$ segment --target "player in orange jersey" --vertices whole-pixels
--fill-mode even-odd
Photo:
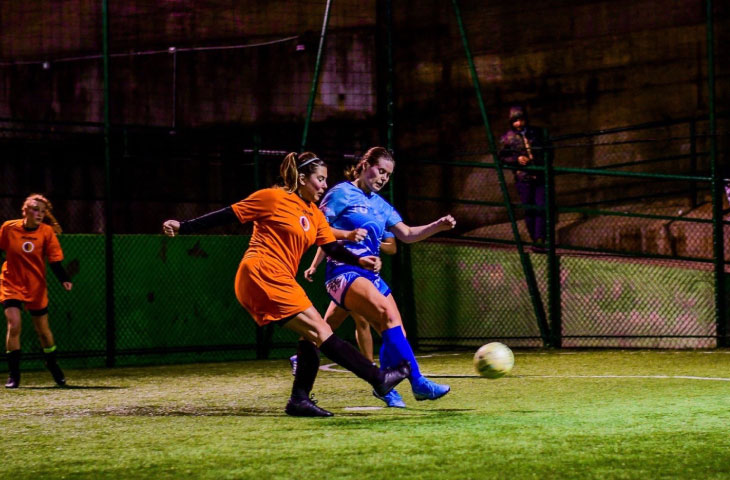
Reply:
[[[63,253],[56,235],[61,231],[60,226],[51,213],[52,207],[47,198],[39,194],[31,194],[25,201],[22,208],[23,218],[4,222],[0,228],[0,249],[7,255],[0,274],[0,298],[7,321],[6,349],[9,366],[9,376],[5,388],[17,388],[20,383],[20,356],[21,311],[24,305],[31,315],[33,324],[44,352],[44,361],[58,386],[65,386],[66,380],[56,361],[56,346],[48,321],[48,300],[45,263],[47,259],[52,270],[67,291],[72,290],[72,283],[62,265]],[[53,226],[42,223],[45,218],[49,219]]]
[[[315,405],[310,395],[319,367],[318,347],[326,356],[368,382],[379,392],[388,392],[410,374],[410,365],[405,362],[382,372],[351,345],[335,336],[295,279],[301,258],[312,245],[316,244],[335,259],[376,272],[380,270],[381,262],[378,256],[356,257],[336,241],[335,235],[345,238],[349,232],[333,231],[317,205],[327,186],[327,168],[323,161],[310,151],[301,154],[289,153],[279,167],[284,186],[259,190],[233,205],[188,221],[167,220],[163,225],[163,232],[169,236],[196,232],[202,229],[234,222],[254,222],[252,238],[239,266],[235,282],[235,292],[239,301],[259,326],[274,322],[296,332],[305,338],[298,343],[299,363],[292,390],[285,412],[293,416],[333,416],[329,412]]]

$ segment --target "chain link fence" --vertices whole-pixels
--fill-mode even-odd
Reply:
[[[723,189],[719,197],[721,217],[714,218],[707,123],[693,119],[553,138],[546,156],[550,158],[546,171],[546,184],[554,200],[542,208],[553,223],[552,249],[536,249],[525,227],[524,212],[540,206],[521,204],[510,171],[505,169],[506,185],[524,255],[520,255],[499,184],[496,163],[488,152],[462,153],[442,161],[413,158],[407,166],[437,177],[447,172],[465,182],[462,192],[436,192],[408,196],[409,211],[458,211],[457,218],[478,215],[485,226],[465,230],[450,243],[430,243],[411,247],[418,336],[422,346],[475,346],[494,338],[516,346],[553,344],[568,347],[701,348],[714,347],[724,342],[728,318],[717,318],[717,302],[727,302],[728,295],[717,278],[717,271],[728,272],[729,208]],[[723,257],[716,259],[713,234],[714,221],[724,232]],[[728,135],[717,135],[721,158],[727,153]],[[728,121],[724,116],[717,125],[720,132],[727,132]],[[529,288],[534,278],[535,291]]]
[[[455,233],[409,246],[401,245],[396,259],[385,258],[384,276],[394,289],[411,341],[425,348],[472,348],[495,338],[514,346],[702,348],[720,344],[729,319],[718,317],[718,301],[728,302],[717,272],[730,252],[717,259],[712,222],[719,222],[711,181],[710,138],[718,140],[718,157],[727,164],[729,121],[720,115],[714,137],[704,116],[585,133],[580,111],[594,112],[600,85],[569,63],[582,55],[585,72],[600,71],[613,48],[622,49],[629,40],[616,38],[616,46],[586,41],[560,46],[591,32],[563,33],[591,22],[589,8],[553,17],[549,34],[533,28],[517,40],[510,22],[518,14],[536,26],[555,4],[525,11],[522,6],[459,2],[472,45],[491,118],[515,101],[529,104],[535,117],[553,125],[551,170],[546,172],[552,197],[545,213],[554,220],[548,253],[534,253],[522,217],[530,205],[521,205],[508,168],[501,183],[491,147],[487,144],[451,2],[394,2],[333,1],[311,121],[316,122],[305,145],[330,164],[330,185],[342,180],[342,170],[371,146],[384,143],[395,109],[396,143],[395,204],[410,225],[424,224],[451,212],[459,222]],[[233,278],[251,232],[251,225],[214,229],[204,235],[169,239],[160,234],[162,220],[190,218],[223,207],[277,181],[279,160],[288,152],[299,149],[328,1],[262,2],[254,8],[213,1],[179,16],[173,2],[138,1],[110,5],[109,88],[106,92],[100,5],[79,1],[79,14],[61,24],[48,18],[35,29],[23,29],[5,21],[0,118],[0,219],[18,218],[24,197],[38,191],[51,198],[64,231],[60,238],[75,288],[66,293],[49,274],[50,321],[66,366],[237,359],[289,355],[297,338],[285,329],[257,329],[233,295]],[[689,39],[677,53],[657,45],[635,52],[639,69],[662,64],[695,64],[700,48]],[[695,30],[698,15],[687,5],[651,16],[660,30],[685,10]],[[329,304],[320,278],[304,287],[320,312]],[[388,59],[384,5],[393,6],[393,59]],[[38,352],[36,336],[26,320],[21,341],[25,352]],[[672,94],[671,86],[661,85],[641,102]],[[638,107],[643,119],[664,117]],[[727,23],[726,9],[718,7],[718,22]],[[107,132],[103,113],[108,102],[111,117]],[[354,339],[351,321],[340,333]],[[21,15],[8,4],[5,19]],[[550,40],[552,49],[532,48]],[[696,111],[681,104],[675,111]],[[605,114],[610,121],[628,117]]]

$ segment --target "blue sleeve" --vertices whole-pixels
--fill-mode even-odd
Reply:
[[[388,230],[384,230],[381,240],[382,240],[390,238],[394,238],[395,236],[393,233]]]
[[[328,223],[332,224],[345,208],[348,202],[346,191],[338,186],[334,187],[326,193],[320,204],[320,208],[327,219]]]
[[[398,212],[391,206],[390,205],[391,211],[386,220],[386,224],[385,226],[387,232],[390,227],[391,227],[403,221],[402,218]]]

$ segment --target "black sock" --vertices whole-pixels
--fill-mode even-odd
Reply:
[[[380,385],[384,379],[384,373],[378,367],[373,365],[372,363],[350,344],[342,340],[333,334],[321,344],[320,349],[326,356],[374,386]]]
[[[7,353],[7,358],[9,369],[9,375],[15,378],[15,377],[19,376],[20,368],[21,350],[18,349]]]
[[[301,340],[298,342],[297,355],[297,367],[292,389],[292,398],[308,398],[311,391],[317,375],[320,363],[319,352],[314,344],[306,340]]]
[[[55,350],[49,353],[43,352],[44,360],[46,366],[53,365],[57,364],[56,356],[56,352]]]

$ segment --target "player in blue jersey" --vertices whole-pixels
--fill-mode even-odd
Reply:
[[[398,212],[377,193],[388,183],[395,163],[389,152],[381,147],[374,147],[367,151],[358,164],[346,173],[347,181],[340,183],[327,192],[320,205],[331,226],[336,229],[345,230],[365,229],[368,235],[359,242],[343,241],[344,247],[357,256],[377,255],[386,231],[392,232],[398,240],[409,243],[421,241],[439,232],[454,228],[456,220],[449,214],[427,225],[413,227],[406,225]],[[423,376],[405,335],[400,314],[389,287],[378,274],[328,258],[326,270],[326,289],[332,301],[324,318],[335,328],[344,320],[351,311],[364,317],[382,336],[383,341],[380,352],[381,368],[387,368],[405,359],[411,363],[411,374],[409,378],[416,400],[435,400],[449,392],[450,386],[434,383]],[[399,394],[391,392],[387,397],[376,396],[391,406],[406,406]],[[310,269],[316,268],[326,254],[319,249]]]

